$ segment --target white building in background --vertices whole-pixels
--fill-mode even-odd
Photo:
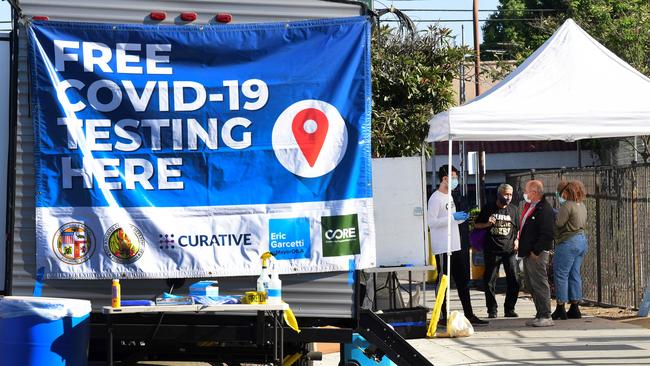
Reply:
[[[571,143],[559,141],[494,141],[482,143],[485,154],[485,182],[487,188],[495,188],[501,183],[505,182],[507,174],[524,171],[550,169],[573,168],[599,165],[598,157],[590,150],[582,150],[578,153],[578,147],[575,142]],[[436,185],[438,178],[434,175],[438,168],[448,162],[448,142],[440,142],[435,144],[435,159],[427,160],[427,171],[430,179],[427,183]],[[459,142],[454,142],[452,161],[455,166],[460,169],[461,161],[458,151]],[[476,152],[480,150],[481,142],[465,142],[465,152]],[[467,177],[471,193],[475,180],[475,175],[470,173]],[[466,172],[469,165],[466,157],[465,162]],[[581,162],[580,166],[578,162],[579,155]]]

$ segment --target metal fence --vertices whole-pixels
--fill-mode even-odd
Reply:
[[[579,180],[585,185],[587,196],[585,203],[588,211],[587,234],[589,246],[582,268],[584,298],[598,303],[626,307],[638,308],[642,300],[643,291],[650,279],[650,164],[619,167],[602,167],[571,170],[536,171],[507,175],[507,181],[514,187],[515,193],[520,198],[523,193],[526,182],[532,178],[543,181],[546,193],[546,198],[554,207],[558,206],[554,194],[556,186],[562,179]]]

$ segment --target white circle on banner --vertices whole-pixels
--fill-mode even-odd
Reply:
[[[272,133],[272,144],[276,157],[283,166],[292,173],[305,178],[311,178],[323,176],[333,170],[341,161],[346,151],[348,143],[348,136],[345,122],[336,107],[326,102],[318,100],[303,100],[293,104],[284,110],[276,120]]]

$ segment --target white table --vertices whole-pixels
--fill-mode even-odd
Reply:
[[[280,304],[235,304],[213,305],[202,305],[198,304],[190,305],[164,305],[142,306],[126,306],[119,308],[114,308],[110,306],[103,306],[102,313],[106,315],[107,323],[107,365],[113,366],[113,339],[114,327],[112,317],[122,314],[131,314],[154,313],[164,314],[171,313],[234,313],[245,313],[250,312],[257,313],[259,319],[264,320],[265,314],[270,314],[273,319],[274,329],[274,355],[275,363],[281,365],[284,358],[284,350],[283,346],[284,338],[284,328],[282,324],[282,312],[290,307],[285,303]],[[154,333],[151,340],[155,337],[155,330]],[[258,324],[258,326],[263,326],[263,324]]]
[[[423,295],[423,303],[426,304],[426,271],[433,270],[436,268],[431,265],[424,265],[420,266],[396,266],[384,267],[368,268],[363,270],[364,273],[372,274],[373,278],[373,310],[377,311],[377,301],[376,297],[377,291],[382,289],[377,287],[376,278],[377,273],[388,273],[387,285],[383,286],[389,290],[389,307],[393,309],[396,308],[397,300],[397,295],[399,292],[400,284],[397,276],[398,272],[408,272],[409,287],[407,291],[409,298],[409,307],[413,307],[412,300],[412,292],[411,288],[412,282],[412,272],[417,271],[424,271],[424,276],[421,283]]]

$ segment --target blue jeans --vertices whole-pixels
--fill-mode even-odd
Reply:
[[[578,301],[582,299],[582,283],[580,270],[587,248],[587,241],[585,235],[581,233],[573,236],[565,241],[560,243],[555,246],[555,254],[553,258],[553,270],[557,301],[561,303],[565,303],[569,301]]]

